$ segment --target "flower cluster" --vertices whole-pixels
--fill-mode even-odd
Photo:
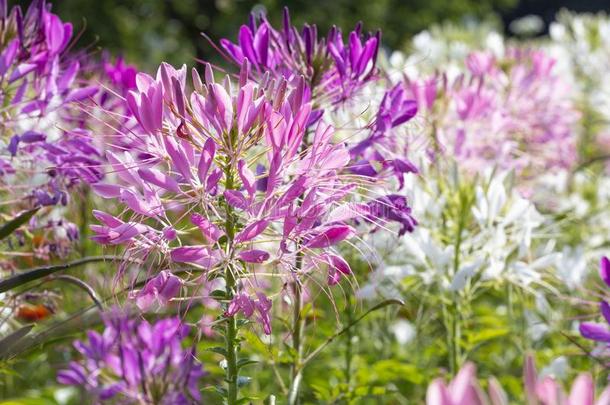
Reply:
[[[514,170],[525,178],[535,177],[542,170],[555,170],[572,167],[576,161],[576,131],[579,115],[570,96],[570,87],[555,70],[555,61],[542,50],[510,48],[499,58],[489,51],[471,52],[465,60],[465,67],[455,77],[446,74],[407,81],[417,99],[420,109],[428,111],[425,117],[431,124],[432,153],[441,152],[455,158],[463,169],[474,173],[486,167],[494,166],[504,170]]]
[[[81,64],[79,60],[65,56],[67,46],[72,37],[72,25],[61,21],[58,16],[50,12],[44,0],[31,3],[24,16],[19,7],[11,8],[9,15],[2,15],[2,45],[0,68],[3,102],[8,108],[4,109],[3,130],[4,149],[2,157],[3,181],[6,188],[17,190],[19,195],[24,195],[19,188],[25,185],[23,174],[36,183],[26,189],[25,197],[32,200],[32,205],[67,205],[66,189],[81,181],[93,183],[101,179],[102,174],[98,166],[100,154],[94,146],[82,127],[72,125],[73,111],[65,106],[73,103],[75,111],[78,104],[92,96],[98,91],[98,87],[80,81]],[[2,9],[6,12],[7,8],[5,3]],[[50,168],[45,172],[45,164]]]
[[[564,10],[557,15],[557,20],[550,25],[549,30],[550,42],[547,46],[548,50],[559,62],[559,68],[563,77],[572,82],[575,89],[573,97],[579,104],[584,116],[579,129],[580,136],[579,153],[581,161],[586,162],[610,154],[610,132],[608,112],[610,108],[609,102],[610,86],[606,73],[610,67],[610,22],[606,14],[600,13],[596,15],[588,14],[576,14]],[[610,167],[606,161],[606,168]]]
[[[301,32],[291,24],[289,13],[286,7],[284,14],[282,30],[275,30],[264,15],[257,16],[252,15],[248,24],[240,27],[237,44],[225,39],[221,40],[221,46],[231,59],[241,65],[246,58],[252,65],[252,73],[260,78],[269,72],[276,78],[282,77],[291,82],[304,77],[310,90],[319,103],[336,103],[348,100],[366,83],[376,77],[376,61],[380,44],[381,35],[379,31],[374,35],[362,36],[362,27],[360,23],[349,35],[345,44],[340,28],[333,27],[325,38],[319,38],[317,27],[313,25],[305,25]]]
[[[114,65],[108,57],[101,63],[84,54],[70,51],[69,45],[73,37],[72,24],[63,22],[59,17],[51,12],[51,5],[42,0],[32,2],[24,14],[19,6],[8,9],[6,1],[2,1],[0,36],[0,84],[3,104],[2,135],[0,142],[0,191],[10,203],[2,207],[5,218],[13,217],[23,210],[42,207],[38,215],[9,240],[12,249],[29,244],[25,250],[36,259],[47,260],[68,255],[79,238],[77,225],[73,224],[65,209],[74,195],[82,196],[82,188],[78,185],[96,183],[104,177],[104,149],[112,147],[113,142],[103,136],[110,127],[128,128],[128,122],[136,122],[126,114],[125,103],[118,95],[134,85],[135,69],[119,59]],[[12,262],[5,262],[6,267],[12,267]],[[100,111],[110,117],[100,117]]]
[[[100,401],[113,401],[113,403],[168,404],[191,404],[200,400],[199,380],[206,374],[196,359],[194,349],[185,349],[181,346],[188,335],[188,329],[178,318],[166,318],[152,324],[144,320],[135,320],[119,313],[109,313],[104,318],[105,328],[102,334],[92,331],[88,331],[88,342],[78,341],[73,345],[84,358],[79,362],[71,362],[68,369],[59,372],[57,378],[61,384],[80,386],[87,390],[93,397]]]
[[[377,269],[370,275],[370,282],[362,286],[358,294],[363,298],[402,295],[393,285],[400,285],[402,278],[414,276],[426,285],[435,285],[441,290],[449,292],[462,292],[478,288],[487,283],[505,282],[525,286],[543,283],[545,271],[553,268],[563,257],[544,246],[549,238],[541,236],[546,220],[531,202],[521,196],[510,185],[510,176],[506,173],[488,173],[473,184],[460,189],[460,182],[437,179],[427,170],[423,170],[425,181],[415,178],[408,178],[406,194],[414,207],[414,215],[418,220],[420,227],[400,238],[372,236],[369,244],[375,247],[376,256],[371,258]],[[455,246],[457,237],[446,238],[458,233],[460,242],[459,250]]]
[[[559,382],[551,376],[540,378],[537,373],[532,356],[527,356],[524,369],[524,388],[526,403],[532,405],[541,403],[547,405],[602,405],[610,402],[610,387],[606,388],[596,401],[595,394],[595,386],[591,375],[586,373],[580,374],[573,383],[569,395],[565,394]],[[426,405],[481,405],[485,404],[504,405],[509,403],[508,397],[496,379],[492,377],[489,381],[487,394],[481,389],[476,376],[476,368],[471,362],[464,365],[448,386],[440,379],[435,380],[429,385],[426,397]]]
[[[162,268],[175,271],[179,263],[187,263],[208,274],[229,269],[246,287],[252,285],[253,272],[245,271],[246,266],[270,263],[290,278],[301,277],[324,265],[332,269],[345,262],[332,250],[332,246],[352,236],[355,232],[349,224],[334,219],[331,210],[357,185],[340,175],[351,159],[345,145],[331,143],[332,128],[320,122],[311,128],[311,146],[303,147],[312,108],[302,79],[294,89],[284,79],[272,80],[264,87],[248,80],[250,64],[246,60],[242,66],[238,90],[228,79],[221,84],[215,82],[210,66],[206,66],[205,81],[193,70],[194,92],[186,94],[186,67],[177,70],[166,64],[159,68],[156,78],[143,74],[136,75],[137,90],[127,94],[128,105],[146,134],[137,136],[137,142],[146,146],[146,157],[130,151],[119,153],[108,152],[108,158],[121,182],[117,184],[97,183],[93,188],[101,197],[118,199],[128,208],[126,221],[102,212],[93,213],[102,224],[92,227],[97,242],[109,245],[126,244],[129,252],[144,258],[159,257]],[[252,304],[240,294],[232,308],[240,307],[247,315]],[[256,307],[265,314],[270,306],[260,300]],[[343,275],[350,272],[342,264],[339,269]]]

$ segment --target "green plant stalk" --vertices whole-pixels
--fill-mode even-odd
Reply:
[[[225,333],[225,356],[227,363],[226,370],[227,396],[226,400],[228,405],[233,405],[237,404],[239,392],[238,381],[238,369],[237,365],[238,359],[238,328],[236,316],[232,316],[226,318]],[[226,245],[228,253],[233,251],[233,242],[236,230],[235,227],[234,214],[231,206],[226,203],[226,211],[225,228],[227,239]],[[233,299],[235,295],[236,281],[235,276],[230,266],[227,266],[224,273],[227,307]],[[225,166],[226,182],[226,190],[233,189],[235,185],[234,174],[232,170],[230,161],[227,161]]]
[[[293,283],[294,297],[292,335],[292,343],[295,356],[291,366],[291,381],[288,396],[288,403],[291,405],[298,405],[299,401],[299,395],[300,385],[303,377],[301,364],[303,356],[303,346],[302,342],[304,334],[305,321],[302,315],[303,304],[302,299],[302,287],[297,280]],[[295,266],[297,272],[302,268],[302,254],[298,252],[296,259]]]
[[[346,332],[346,336],[345,359],[345,365],[344,374],[346,386],[346,394],[348,394],[351,390],[352,362],[353,352],[353,345],[352,343],[353,335],[351,328]],[[348,298],[348,303],[346,306],[346,313],[348,320],[348,324],[351,324],[353,321],[353,309],[351,304],[351,300],[352,299]]]
[[[453,375],[456,375],[459,370],[460,366],[461,351],[460,349],[461,331],[459,315],[459,305],[457,301],[457,295],[455,292],[453,295],[453,300],[451,308],[452,317],[451,318],[452,323],[451,326],[452,327],[451,332],[451,366],[452,370],[451,371]]]
[[[292,326],[292,342],[294,353],[292,364],[291,363],[290,384],[288,394],[288,405],[299,405],[299,394],[300,386],[303,376],[302,370],[303,350],[303,345],[302,343],[304,335],[305,323],[302,312],[303,308],[302,291],[302,287],[298,279],[299,273],[302,268],[303,259],[303,255],[300,251],[296,253],[295,264],[295,276],[296,280],[291,284],[294,292],[294,296]],[[306,141],[304,146],[308,148],[308,138],[309,132],[305,137]],[[301,205],[302,194],[297,204]]]
[[[450,356],[451,374],[456,375],[461,365],[461,350],[460,346],[461,338],[461,326],[459,298],[458,292],[453,292],[451,296],[450,317],[451,326],[450,329]],[[460,265],[460,259],[462,239],[462,234],[465,227],[470,206],[470,202],[465,194],[463,189],[459,188],[459,205],[456,235],[456,242],[454,246],[454,257],[453,270],[454,276],[459,271]]]
[[[225,345],[227,365],[226,370],[226,379],[228,386],[227,404],[232,405],[237,404],[238,392],[238,386],[237,381],[238,377],[237,360],[238,356],[237,349],[237,334],[238,330],[236,316],[227,318],[225,333]],[[226,289],[227,297],[232,300],[236,283],[230,267],[227,267],[225,273]]]

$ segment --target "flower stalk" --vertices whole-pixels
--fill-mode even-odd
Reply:
[[[293,287],[294,297],[292,335],[293,353],[294,357],[291,369],[291,382],[289,390],[288,401],[289,405],[297,405],[299,402],[299,392],[302,379],[302,369],[301,365],[303,356],[303,340],[305,325],[305,320],[302,313],[303,305],[302,286],[298,280],[292,284]],[[296,258],[295,266],[298,272],[302,266],[302,256],[300,253]]]
[[[226,316],[225,335],[225,356],[227,364],[226,368],[227,396],[226,401],[228,405],[232,405],[237,404],[239,394],[238,379],[238,368],[237,364],[238,360],[238,328],[236,316]],[[235,222],[233,209],[230,204],[225,204],[226,208],[225,230],[227,239],[226,244],[226,250],[228,255],[232,255],[234,250]],[[227,309],[229,304],[234,300],[237,283],[236,279],[230,264],[227,264],[224,274]],[[227,160],[224,171],[226,178],[225,188],[232,191],[235,187],[235,176],[233,172],[230,158],[227,155]],[[235,136],[230,136],[230,143],[234,144]]]

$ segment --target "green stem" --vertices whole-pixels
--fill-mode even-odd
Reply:
[[[452,374],[456,375],[459,369],[461,361],[461,350],[460,346],[461,338],[461,315],[459,301],[459,292],[456,291],[451,294],[451,305],[450,310],[451,314],[450,345],[450,353],[451,357],[450,361]],[[466,226],[466,222],[470,206],[470,202],[467,195],[465,195],[465,191],[459,188],[459,203],[458,218],[456,234],[456,241],[454,248],[453,277],[457,274],[460,268],[460,261],[462,238],[462,233]]]
[[[302,287],[298,280],[292,284],[294,293],[293,322],[292,340],[294,353],[295,358],[292,363],[291,370],[291,382],[288,397],[288,401],[289,405],[297,405],[299,402],[299,395],[300,385],[303,377],[301,364],[303,355],[303,347],[302,343],[305,324],[302,315],[303,304],[302,299]],[[302,265],[302,255],[298,253],[296,260],[295,266],[298,272]]]
[[[451,309],[452,315],[452,325],[451,342],[452,346],[451,350],[452,356],[451,362],[452,370],[451,370],[453,375],[456,375],[459,370],[460,366],[460,362],[461,352],[460,348],[461,332],[459,315],[459,305],[457,299],[457,295],[455,292],[453,295],[453,300]]]
[[[227,318],[225,333],[226,355],[227,364],[226,371],[226,380],[228,385],[227,398],[228,405],[233,405],[237,403],[238,393],[238,387],[237,383],[238,375],[237,363],[238,359],[237,346],[237,321],[235,316]],[[229,302],[234,298],[234,291],[236,284],[235,279],[230,267],[228,265],[225,271],[226,293]]]
[[[238,332],[238,328],[236,316],[232,316],[226,318],[225,333],[225,357],[227,362],[226,371],[226,381],[228,386],[227,393],[227,405],[236,405],[239,393],[238,380],[238,341],[237,336]],[[236,232],[234,215],[232,207],[226,203],[226,209],[225,228],[227,240],[226,242],[227,252],[232,255],[234,237]],[[224,275],[227,306],[234,298],[237,283],[231,266],[227,265]],[[230,160],[227,159],[225,169],[226,181],[225,186],[227,190],[233,189],[235,185],[235,180]]]
[[[351,390],[352,361],[353,355],[353,347],[352,342],[353,338],[353,334],[351,329],[349,329],[346,334],[345,362],[345,368],[344,372],[346,387],[347,395]],[[348,320],[348,324],[351,324],[353,321],[353,309],[351,304],[351,300],[352,299],[348,298],[348,303],[346,307],[346,312]]]

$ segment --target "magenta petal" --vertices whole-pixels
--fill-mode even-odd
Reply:
[[[136,223],[132,222],[128,222],[121,225],[113,229],[110,234],[112,239],[112,244],[119,244],[128,241],[142,233],[146,230],[146,226]]]
[[[610,343],[610,332],[608,329],[607,325],[600,324],[596,323],[586,322],[580,324],[579,329],[582,336],[588,339],[601,342],[605,342]]]
[[[253,263],[262,263],[269,259],[270,256],[268,252],[261,250],[254,249],[252,250],[242,251],[238,254],[238,258],[246,262]]]
[[[97,183],[92,185],[92,188],[95,193],[104,198],[117,198],[121,196],[122,187],[117,185],[109,184]]]
[[[327,284],[331,286],[335,285],[339,283],[341,278],[341,273],[337,271],[334,267],[329,267],[328,271]]]
[[[91,211],[96,219],[97,219],[105,225],[109,227],[117,227],[125,222],[107,213],[101,211],[95,210]]]
[[[156,276],[148,281],[142,290],[139,291],[136,295],[136,303],[141,310],[148,310],[154,301],[157,300],[161,305],[165,305],[173,298],[179,294],[182,284],[182,280],[167,270],[163,270]]]
[[[130,209],[139,214],[150,217],[157,215],[159,206],[156,210],[141,196],[132,191],[124,188],[121,192],[120,199],[123,203],[127,205]]]
[[[215,145],[214,141],[209,137],[205,142],[199,161],[198,166],[198,177],[201,183],[205,184],[207,176],[215,155]]]
[[[185,181],[190,182],[192,178],[189,162],[183,150],[180,145],[175,142],[173,138],[169,137],[164,137],[165,148],[174,166],[183,177],[184,177]]]
[[[171,241],[176,239],[177,235],[176,229],[171,226],[166,226],[162,231],[163,236],[166,240]]]
[[[188,246],[186,247],[182,247],[176,248],[171,251],[171,257],[173,261],[178,262],[187,262],[194,263],[210,256],[209,251],[207,248],[199,246]]]
[[[329,264],[335,268],[335,269],[343,274],[348,275],[352,274],[351,268],[350,267],[348,263],[341,257],[336,255],[330,254],[328,256]]]
[[[235,208],[239,209],[244,210],[249,206],[248,202],[241,192],[234,190],[226,190],[223,194],[228,204]]]
[[[210,174],[207,179],[206,186],[206,192],[211,193],[209,194],[215,195],[216,191],[216,188],[223,174],[223,171],[219,168],[215,168]]]
[[[98,92],[98,86],[86,86],[88,87],[81,88],[74,91],[69,94],[63,102],[75,102],[84,100],[90,98]]]
[[[253,239],[260,234],[265,230],[268,224],[268,220],[259,220],[249,225],[236,235],[235,239],[235,243],[240,243],[249,241]]]
[[[460,370],[449,386],[450,397],[455,404],[466,405],[483,405],[483,402],[481,401],[476,389],[476,367],[471,363],[466,363]]]
[[[539,399],[544,399],[546,404],[559,404],[563,403],[564,395],[563,390],[558,382],[549,376],[546,376],[542,381],[538,383],[536,389],[536,393]]]
[[[305,244],[309,248],[325,248],[340,242],[346,239],[351,236],[354,232],[350,226],[346,225],[336,225],[338,226],[333,226],[318,234],[311,239]]]
[[[226,39],[221,39],[220,44],[224,49],[237,63],[241,63],[243,60],[243,55],[240,48]]]
[[[198,227],[204,236],[212,243],[216,242],[216,241],[225,234],[218,227],[199,214],[193,214],[191,217],[191,222]]]
[[[155,185],[164,189],[172,192],[179,193],[180,191],[178,183],[172,178],[166,175],[160,171],[155,169],[150,169],[142,168],[138,169],[138,173],[143,180],[148,183]]]
[[[251,31],[249,27],[245,25],[242,25],[239,32],[239,44],[241,48],[244,57],[248,59],[253,63],[258,63],[254,50],[253,45],[253,36]]]
[[[10,77],[8,82],[9,84],[17,80],[31,72],[35,69],[37,65],[35,64],[25,63],[16,67],[13,71]]]
[[[533,356],[530,354],[528,354],[525,359],[524,368],[524,386],[527,400],[532,403],[536,403],[536,389],[538,378],[538,376]]]
[[[254,175],[251,170],[249,170],[244,160],[240,160],[238,163],[238,170],[240,178],[244,187],[250,196],[256,191],[256,183],[255,185],[256,180]]]
[[[600,262],[600,276],[602,279],[606,284],[606,285],[610,286],[610,259],[607,258],[609,257],[603,256]]]
[[[442,379],[436,379],[429,385],[426,394],[426,405],[452,405],[454,404],[449,397],[449,393]]]
[[[602,301],[600,304],[600,310],[605,319],[608,324],[610,324],[610,306],[606,301]]]
[[[582,405],[594,405],[595,399],[594,391],[595,389],[594,383],[590,374],[586,373],[581,373],[576,379],[573,383],[569,396],[568,404],[575,405],[577,404]]]

